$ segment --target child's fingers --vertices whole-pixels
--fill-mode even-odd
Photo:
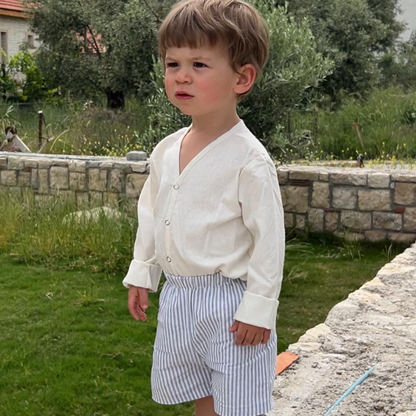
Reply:
[[[138,301],[140,309],[142,309],[144,312],[148,307],[148,291],[150,290],[143,288],[137,288],[138,296]]]
[[[271,331],[269,328],[268,330],[264,330],[263,336],[262,343],[265,344],[269,341],[271,335]]]
[[[136,320],[140,320],[140,316],[137,309],[137,301],[138,295],[137,288],[133,287],[132,286],[129,290],[128,295],[128,309],[130,313]]]
[[[263,331],[260,331],[256,333],[254,338],[250,345],[255,346],[260,344],[262,340],[263,336]]]
[[[234,332],[237,331],[239,324],[239,322],[238,321],[234,321],[233,324],[229,330],[230,332]]]

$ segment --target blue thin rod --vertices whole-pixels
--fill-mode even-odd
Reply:
[[[345,391],[341,397],[328,409],[324,416],[326,416],[330,414],[349,394],[359,385],[374,371],[375,367],[376,366],[373,366],[355,382],[351,385],[349,389]]]

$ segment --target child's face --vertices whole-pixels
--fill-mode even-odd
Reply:
[[[229,58],[225,50],[220,47],[204,47],[193,49],[186,47],[174,47],[166,49],[165,88],[170,102],[180,109],[183,113],[193,117],[198,117],[206,115],[214,116],[225,111],[235,110],[237,103],[236,85],[238,84],[239,76],[230,65]]]

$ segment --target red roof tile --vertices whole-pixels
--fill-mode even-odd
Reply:
[[[14,11],[23,12],[24,10],[22,3],[21,4],[19,0],[0,0],[0,9],[9,10]]]

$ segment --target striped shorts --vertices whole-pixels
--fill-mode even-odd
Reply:
[[[269,412],[271,408],[271,396],[275,372],[277,337],[274,328],[268,343],[255,346],[235,346],[235,333],[230,333],[229,329],[233,323],[233,317],[246,289],[246,282],[239,279],[231,279],[218,274],[191,277],[175,276],[165,273],[166,281],[160,295],[158,323],[153,356],[152,379],[152,399],[160,404],[175,404],[191,401],[213,395],[215,413],[224,416],[258,416]]]

